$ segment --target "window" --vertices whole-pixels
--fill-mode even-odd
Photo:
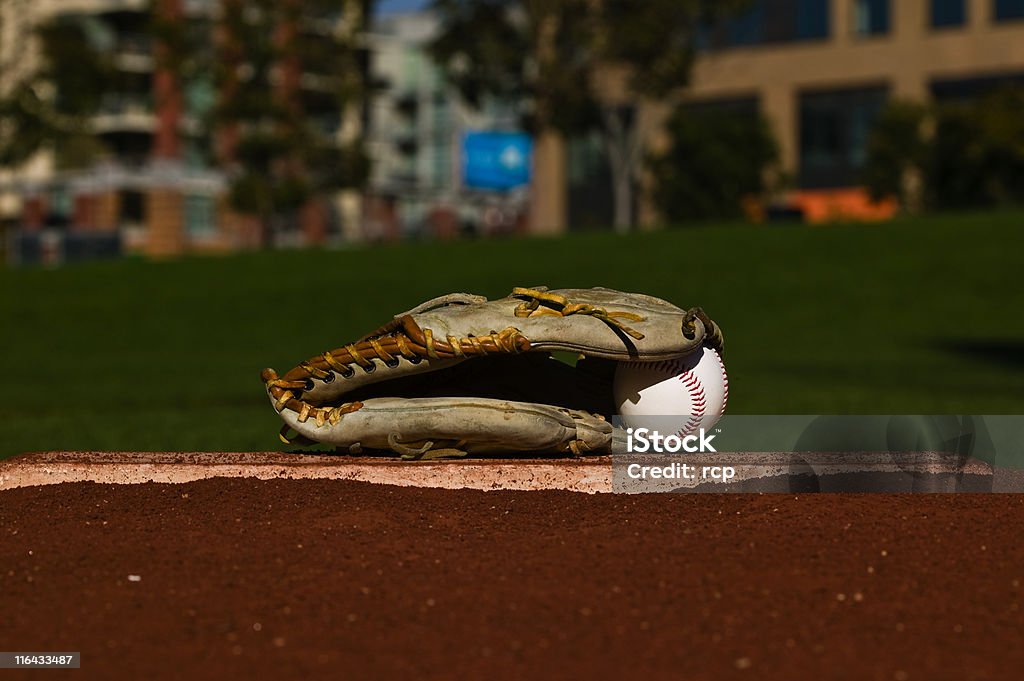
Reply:
[[[184,90],[184,99],[188,113],[197,117],[207,116],[216,106],[218,95],[212,76],[204,74],[186,83]]]
[[[51,218],[54,218],[61,222],[65,222],[70,219],[74,209],[73,206],[74,202],[73,198],[66,185],[55,185],[50,189],[49,196],[49,211]]]
[[[118,222],[123,225],[130,226],[138,226],[145,223],[145,198],[142,192],[134,190],[123,190],[120,192],[119,211],[119,217]]]
[[[185,218],[186,228],[189,233],[195,235],[204,235],[216,231],[215,216],[215,205],[211,197],[200,195],[190,195],[185,197]]]
[[[700,27],[696,41],[699,49],[707,49],[824,39],[829,37],[830,25],[829,0],[756,0],[743,13],[718,25]]]
[[[757,2],[748,10],[729,22],[726,27],[727,34],[725,38],[726,43],[731,46],[753,45],[764,42],[765,2]]]
[[[883,87],[849,90],[821,91],[802,93],[799,100],[800,185],[805,188],[817,188],[851,186],[859,183],[859,174],[865,162],[867,141],[871,128],[887,97],[887,90]]]
[[[966,0],[931,0],[930,5],[930,26],[937,28],[963,26],[966,21]]]
[[[855,33],[861,35],[877,35],[889,33],[889,4],[888,0],[854,0],[854,17],[853,25]]]
[[[993,14],[996,21],[1000,21],[1018,19],[1024,18],[1024,0],[994,0]]]
[[[797,37],[801,39],[823,39],[829,36],[829,12],[830,2],[826,0],[822,1],[814,0],[800,0],[797,4]]]

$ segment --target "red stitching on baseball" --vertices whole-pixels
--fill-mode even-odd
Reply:
[[[722,375],[723,383],[723,400],[720,415],[725,413],[727,402],[728,402],[729,388],[728,376],[722,359],[717,350],[712,350],[718,363]]]
[[[688,369],[682,374],[680,374],[679,378],[687,388],[692,406],[693,413],[676,434],[676,436],[681,438],[691,434],[691,432],[703,419],[706,409],[706,392],[702,383],[699,378],[694,373],[692,369]]]

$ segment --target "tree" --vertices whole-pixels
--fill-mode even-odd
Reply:
[[[741,1],[675,0],[434,0],[433,7],[441,17],[442,30],[430,50],[467,102],[476,106],[487,96],[521,104],[524,128],[536,134],[552,129],[569,136],[599,129],[608,157],[613,183],[616,230],[623,232],[631,230],[633,193],[643,159],[635,103],[644,97],[664,97],[687,85],[699,33],[705,24],[741,5]]]
[[[656,178],[653,194],[654,200],[665,219],[680,221],[691,219],[726,219],[743,217],[743,200],[764,193],[767,169],[778,161],[778,149],[767,120],[755,111],[712,108],[700,110],[679,106],[666,125],[673,141],[666,151],[652,156],[650,162],[652,173]]]
[[[367,164],[361,147],[335,138],[342,111],[361,95],[355,36],[363,19],[346,13],[360,6],[350,0],[228,0],[224,5],[218,76],[222,97],[214,112],[215,124],[227,141],[221,144],[222,160],[231,167],[230,203],[238,212],[259,217],[265,246],[271,244],[279,222],[295,212],[314,196],[332,189],[358,186],[366,180]],[[312,89],[328,99],[337,120],[333,130],[316,125],[318,118],[308,115],[309,80],[316,80]],[[337,28],[345,22],[347,30]]]
[[[869,136],[863,179],[873,200],[877,201],[890,196],[895,196],[902,206],[918,209],[921,198],[919,188],[928,150],[924,135],[924,124],[928,111],[924,105],[913,102],[895,100],[886,105],[876,121]]]
[[[65,169],[86,167],[105,150],[91,128],[90,119],[101,107],[103,94],[115,83],[115,70],[110,58],[94,45],[83,23],[74,17],[57,17],[35,28],[40,50],[39,67],[15,84],[0,102],[0,165],[17,166],[46,148],[54,151],[57,166]]]
[[[991,207],[1019,204],[1024,193],[1024,118],[1019,114],[1024,108],[1024,89],[1018,86],[996,89],[971,100],[942,102],[928,106],[904,102],[892,102],[878,120],[869,139],[865,181],[874,197],[895,196],[913,209],[917,207],[917,194],[925,208],[936,210]],[[913,195],[907,190],[908,184],[915,187]]]

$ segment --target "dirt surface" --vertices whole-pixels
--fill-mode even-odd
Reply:
[[[586,495],[555,491],[458,491],[392,487],[345,481],[212,479],[177,485],[103,485],[85,482],[0,492],[0,650],[82,651],[81,671],[0,671],[0,680],[27,678],[178,679],[183,678],[522,678],[953,679],[1016,679],[1024,665],[1020,634],[1024,629],[1024,495]]]

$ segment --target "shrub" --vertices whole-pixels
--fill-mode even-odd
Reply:
[[[767,122],[758,112],[746,109],[736,110],[695,109],[683,106],[674,111],[666,127],[673,140],[666,152],[650,157],[648,167],[654,178],[652,197],[663,218],[673,221],[743,217],[743,199],[764,192],[766,171],[778,161],[778,148]]]
[[[925,162],[927,149],[923,134],[924,123],[928,112],[925,106],[917,103],[900,101],[892,101],[883,109],[873,127],[867,143],[867,158],[863,174],[864,181],[873,200],[877,201],[893,195],[904,205],[915,200],[912,176],[919,174]]]
[[[937,207],[989,207],[1024,203],[1024,87],[1000,89],[967,105],[941,107],[937,112],[935,142],[928,172],[931,177],[932,202]]]
[[[907,175],[919,176],[924,186],[923,197],[926,207],[933,209],[988,208],[1024,203],[1024,114],[1024,87],[1001,89],[970,101],[944,102],[929,107],[903,102],[892,102],[878,119],[869,141],[864,180],[875,198],[892,195],[907,202]]]

